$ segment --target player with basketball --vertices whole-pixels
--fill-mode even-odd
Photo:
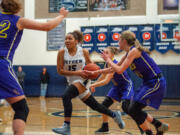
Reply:
[[[75,32],[68,33],[65,38],[65,47],[59,50],[57,58],[57,70],[60,75],[66,76],[69,85],[66,89],[62,97],[63,98],[64,114],[64,123],[62,127],[58,128],[53,128],[52,131],[59,134],[69,135],[71,134],[70,129],[70,122],[72,114],[72,101],[71,103],[72,98],[74,98],[78,96],[84,103],[94,110],[99,111],[97,112],[103,113],[113,118],[118,124],[121,128],[123,128],[122,123],[123,125],[123,122],[121,118],[121,113],[119,112],[113,112],[97,102],[93,96],[91,94],[88,88],[88,86],[90,82],[87,78],[87,76],[82,69],[85,65],[86,64],[92,63],[89,56],[89,52],[78,45],[83,41],[83,34],[79,31],[73,31]]]
[[[19,0],[0,0],[0,5],[1,9],[0,14],[0,99],[6,99],[11,106],[14,111],[15,112],[14,117],[12,124],[12,128],[14,133],[14,135],[23,135],[24,133],[25,123],[27,119],[29,111],[29,109],[22,89],[14,72],[12,64],[13,59],[15,51],[18,46],[20,41],[21,41],[21,37],[23,33],[23,29],[29,29],[47,31],[52,29],[59,25],[66,16],[68,12],[68,11],[63,8],[60,11],[60,12],[59,16],[55,18],[48,22],[42,23],[43,22],[38,22],[24,18],[21,17],[16,15],[20,10],[21,8],[21,4],[17,1]]]
[[[127,52],[125,56],[124,56],[119,64],[114,64],[107,54],[103,53],[102,52],[102,57],[110,66],[110,68],[99,70],[100,71],[91,72],[91,74],[95,73],[99,73],[99,74],[103,73],[116,72],[120,74],[122,74],[128,67],[132,68],[130,69],[135,72],[137,76],[143,79],[143,83],[141,87],[138,89],[138,93],[134,96],[133,100],[134,100],[132,104],[129,106],[128,111],[129,114],[136,122],[145,132],[148,135],[153,135],[152,131],[149,126],[149,122],[155,126],[157,132],[156,135],[162,135],[167,131],[169,127],[168,124],[163,123],[158,120],[154,118],[143,110],[146,106],[150,106],[156,109],[160,107],[161,102],[163,98],[164,92],[166,88],[166,83],[165,79],[162,75],[162,72],[154,61],[149,55],[147,51],[140,45],[139,41],[135,38],[135,34],[132,32],[128,31],[124,31],[121,35],[119,42],[120,49],[125,51]]]

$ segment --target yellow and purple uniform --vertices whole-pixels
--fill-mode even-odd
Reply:
[[[22,89],[18,82],[18,80],[14,72],[12,64],[13,59],[15,51],[19,44],[23,31],[18,30],[16,24],[20,17],[9,13],[0,12],[0,99],[4,98],[20,96],[24,94]]]
[[[134,98],[135,101],[148,105],[156,109],[158,109],[160,105],[163,98],[164,93],[166,88],[166,82],[163,76],[162,75],[161,71],[157,65],[154,61],[146,52],[142,51],[141,55],[142,56],[134,60],[130,66],[130,69],[139,77],[143,79],[143,83],[137,91],[137,93]],[[134,48],[134,46],[130,48]]]
[[[128,73],[126,71],[121,74],[119,74],[115,72],[113,76],[112,83],[113,81],[113,85],[112,87],[109,91],[107,95],[107,96],[112,98],[116,100],[117,101],[122,102],[120,101],[126,99],[131,100],[133,98],[134,94],[133,88],[133,84],[129,76],[128,77]],[[117,60],[113,60],[113,61],[116,65],[118,62]]]

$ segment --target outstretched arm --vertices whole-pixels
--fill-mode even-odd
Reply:
[[[90,86],[92,87],[100,87],[105,85],[109,83],[113,77],[114,73],[109,73],[111,74],[102,74],[98,80],[94,83]],[[102,78],[102,79],[101,80],[101,78]]]
[[[141,56],[141,52],[137,49],[135,48],[131,50],[130,50],[127,56],[128,57],[125,57],[121,64],[121,65],[114,64],[112,61],[106,54],[102,53],[102,58],[110,65],[113,70],[119,74],[122,74],[131,64],[134,60],[134,59],[139,57]]]
[[[59,12],[59,16],[58,16],[55,18],[47,22],[39,22],[24,18],[20,18],[17,23],[18,24],[16,24],[19,30],[26,29],[39,30],[43,31],[47,31],[51,30],[59,25],[66,16],[67,16],[68,12],[69,11],[65,10],[65,8],[61,8]]]

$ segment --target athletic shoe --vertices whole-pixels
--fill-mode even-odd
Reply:
[[[58,134],[66,135],[70,135],[70,125],[69,125],[66,123],[65,123],[61,126],[63,127],[57,128],[53,128],[52,131]]]
[[[115,115],[114,120],[118,125],[120,128],[120,129],[124,129],[125,128],[125,124],[121,117],[121,112],[119,111],[115,112],[114,111]]]
[[[108,134],[109,132],[109,127],[108,126],[104,126],[103,123],[100,129],[99,127],[99,129],[95,131],[95,134]]]
[[[167,130],[168,132],[169,126],[169,125],[165,123],[162,123],[160,127],[156,128],[157,132],[156,135],[163,135]]]

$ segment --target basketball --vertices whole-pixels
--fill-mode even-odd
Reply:
[[[88,64],[85,66],[83,70],[91,71],[95,71],[100,69],[100,67],[94,63],[89,63],[91,64]],[[94,75],[90,75],[89,74],[88,79],[95,79],[100,75],[98,74],[92,74]]]

